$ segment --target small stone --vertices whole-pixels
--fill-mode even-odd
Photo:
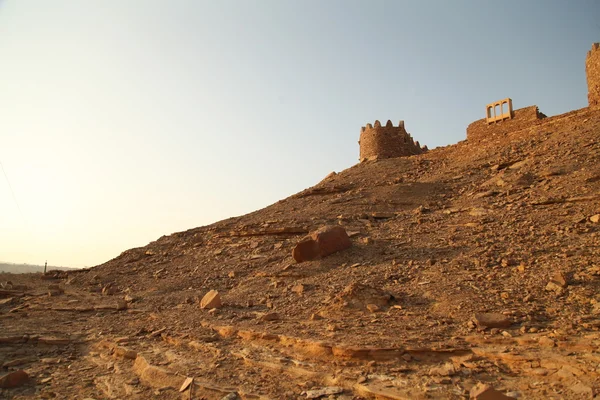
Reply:
[[[64,294],[64,289],[62,288],[57,284],[50,284],[48,287],[48,295],[51,297],[58,296]]]
[[[380,307],[375,304],[367,304],[366,307],[370,312],[374,313],[380,311]]]
[[[232,271],[228,273],[228,277],[231,278],[235,278],[236,276],[236,275],[235,271]]]
[[[290,289],[294,292],[300,295],[304,293],[305,289],[305,286],[302,284],[298,284],[296,285],[295,285]]]
[[[121,310],[126,310],[128,307],[127,301],[125,300],[118,300],[116,305],[116,309],[120,311]]]
[[[551,279],[551,282],[553,282],[563,288],[567,286],[567,280],[565,276],[562,272],[559,271],[555,273]]]
[[[593,396],[593,391],[592,387],[586,385],[580,382],[578,383],[570,386],[571,391],[579,395],[584,395],[585,397],[586,398],[590,398],[590,400]]]
[[[590,217],[590,221],[593,223],[599,223],[600,221],[600,214],[596,214]]]
[[[102,292],[103,295],[113,295],[117,293],[118,291],[118,289],[111,284],[110,284],[103,287]]]
[[[491,386],[483,383],[479,383],[473,387],[470,391],[469,395],[470,399],[477,400],[514,400],[514,398],[506,396],[501,392],[496,390]]]
[[[344,389],[340,387],[326,387],[324,388],[311,390],[307,390],[305,393],[307,397],[307,399],[316,399],[325,396],[333,395],[343,393]]]
[[[260,316],[259,319],[262,321],[271,321],[280,320],[281,318],[279,314],[275,312],[270,312],[272,313],[267,313]]]
[[[25,384],[29,380],[29,376],[26,372],[22,370],[11,372],[7,374],[0,376],[0,388],[12,388],[21,386]]]
[[[221,299],[219,294],[218,291],[214,290],[210,290],[207,294],[205,294],[200,303],[201,310],[202,309],[206,309],[221,308],[222,306]]]
[[[179,392],[183,392],[188,389],[189,386],[193,384],[194,378],[192,377],[187,377],[183,383],[179,390]],[[191,395],[190,396],[191,398]]]
[[[475,321],[478,326],[483,329],[488,328],[502,328],[509,327],[512,323],[510,319],[506,316],[502,314],[498,313],[475,313]]]
[[[449,362],[447,363],[446,363],[442,366],[438,367],[434,367],[429,370],[429,374],[431,375],[446,376],[451,376],[455,374],[456,374],[456,370],[453,364]]]
[[[555,341],[549,337],[543,336],[544,337],[539,338],[538,342],[541,346],[548,347],[554,347],[555,345]]]
[[[551,281],[549,282],[548,282],[545,288],[545,290],[550,292],[554,292],[558,295],[561,295],[564,291],[563,287],[552,281]]]

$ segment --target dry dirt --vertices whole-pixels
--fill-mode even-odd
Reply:
[[[478,382],[488,383],[498,391],[493,398],[550,399],[590,399],[600,392],[600,223],[595,215],[600,214],[600,112],[588,111],[547,127],[537,127],[484,143],[459,143],[416,156],[362,163],[327,178],[315,186],[261,210],[207,226],[165,236],[143,248],[130,249],[109,262],[87,270],[57,274],[0,275],[0,375],[24,370],[30,379],[14,388],[0,389],[0,398],[115,399],[294,399],[317,398],[346,399],[465,399]],[[296,264],[291,256],[294,245],[309,232],[326,225],[342,225],[351,237],[352,247],[319,260]],[[219,291],[222,308],[200,309],[200,300],[210,289]],[[485,326],[486,313],[493,313],[498,327]]]

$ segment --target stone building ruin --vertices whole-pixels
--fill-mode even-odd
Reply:
[[[369,123],[365,126],[361,128],[359,143],[360,151],[360,162],[372,160],[393,158],[420,154],[428,150],[426,146],[421,147],[418,141],[414,141],[411,135],[405,130],[404,121],[400,121],[397,127],[394,127],[392,122],[389,119],[384,127],[378,120],[372,125]]]
[[[512,99],[507,98],[486,105],[485,117],[470,124],[467,128],[467,141],[486,141],[505,136],[510,133],[527,130],[534,127],[550,124],[558,120],[589,112],[593,109],[600,108],[600,43],[593,43],[591,50],[587,53],[585,65],[588,90],[588,107],[552,117],[548,117],[539,111],[538,107],[534,105],[516,110],[512,108]]]
[[[588,51],[586,59],[586,75],[588,90],[588,103],[589,107],[600,107],[600,43],[594,43],[590,51]]]

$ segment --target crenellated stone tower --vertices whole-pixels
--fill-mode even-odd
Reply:
[[[426,146],[421,147],[418,141],[416,143],[410,134],[405,130],[404,121],[400,121],[398,127],[394,127],[389,119],[384,127],[379,121],[375,121],[374,125],[368,124],[361,129],[359,144],[360,148],[360,155],[359,159],[361,162],[370,160],[392,158],[420,154],[428,150]]]
[[[588,101],[589,107],[600,107],[600,43],[594,43],[590,51],[588,51],[586,59],[586,74],[588,89]]]

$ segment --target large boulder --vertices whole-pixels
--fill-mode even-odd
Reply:
[[[308,236],[303,239],[294,247],[292,254],[297,263],[314,260],[351,247],[351,242],[344,228],[339,226],[325,226],[313,232]]]

